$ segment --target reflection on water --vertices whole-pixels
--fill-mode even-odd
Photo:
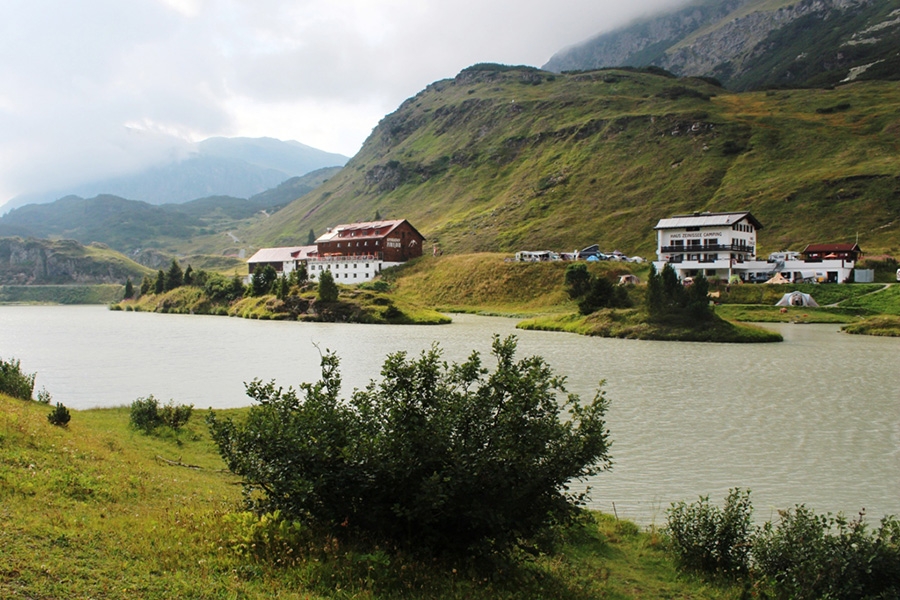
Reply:
[[[786,337],[783,344],[744,345],[649,342],[582,337],[569,334],[515,331],[513,320],[459,315],[451,326],[379,326],[269,322],[210,317],[111,312],[101,307],[5,307],[0,307],[0,358],[19,357],[25,370],[38,373],[36,388],[46,387],[55,400],[74,408],[123,405],[149,393],[163,400],[220,408],[247,405],[242,383],[257,377],[289,385],[318,378],[319,351],[335,350],[341,358],[345,392],[377,378],[385,355],[401,349],[416,354],[438,340],[448,360],[461,361],[473,350],[489,353],[492,334],[518,334],[521,354],[540,354],[569,379],[569,390],[589,399],[602,378],[611,404],[608,420],[613,437],[614,469],[590,482],[594,507],[640,521],[662,523],[669,502],[707,494],[719,502],[730,487],[751,488],[758,518],[772,519],[775,510],[803,502],[818,511],[855,513],[864,507],[872,518],[900,512],[900,340],[844,335],[833,325],[772,325]]]

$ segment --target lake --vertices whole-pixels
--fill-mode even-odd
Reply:
[[[317,379],[320,352],[333,349],[341,358],[345,393],[378,377],[385,355],[402,349],[415,355],[439,341],[447,360],[462,361],[475,349],[488,356],[493,335],[518,335],[520,356],[539,354],[568,379],[569,390],[589,399],[602,378],[611,404],[607,420],[613,437],[613,470],[590,481],[592,507],[646,524],[663,524],[668,503],[707,495],[720,504],[730,487],[751,488],[757,519],[773,519],[777,510],[803,503],[819,512],[843,512],[852,516],[864,507],[873,522],[885,514],[900,515],[900,340],[840,334],[836,325],[767,325],[786,337],[782,344],[738,345],[615,340],[560,333],[516,331],[513,319],[457,315],[448,326],[392,326],[254,321],[235,318],[116,312],[97,306],[0,306],[0,358],[19,358],[26,373],[37,372],[36,391],[45,387],[57,401],[77,409],[125,405],[151,394],[162,401],[194,404],[198,409],[246,406],[243,383],[259,377],[286,386]]]

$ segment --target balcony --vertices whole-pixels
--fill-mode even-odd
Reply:
[[[373,253],[354,255],[341,255],[335,254],[327,255],[311,256],[308,261],[317,263],[324,262],[370,262],[383,260],[383,253],[378,252]]]
[[[685,246],[681,245],[675,246],[662,246],[659,253],[686,253],[691,254],[717,252],[737,252],[751,255],[755,255],[755,248],[750,246],[714,244],[703,246]]]

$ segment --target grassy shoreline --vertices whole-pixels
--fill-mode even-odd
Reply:
[[[46,422],[47,405],[0,396],[0,539],[4,552],[4,565],[0,570],[0,597],[129,598],[360,598],[488,598],[687,597],[707,599],[738,599],[740,590],[726,584],[712,584],[679,571],[660,534],[596,512],[582,526],[565,532],[558,552],[524,559],[515,567],[479,569],[471,565],[424,562],[387,550],[342,543],[327,535],[304,530],[295,535],[283,528],[267,529],[265,520],[241,511],[239,488],[210,441],[201,415],[196,414],[182,432],[148,436],[128,428],[128,407],[74,411],[68,428],[55,427]]]
[[[735,323],[717,318],[707,323],[689,325],[656,323],[649,321],[641,311],[634,309],[606,309],[585,316],[574,313],[560,316],[549,316],[530,319],[520,322],[517,327],[526,330],[560,331],[592,336],[661,341],[712,342],[729,343],[763,343],[784,341],[780,334],[752,325]]]

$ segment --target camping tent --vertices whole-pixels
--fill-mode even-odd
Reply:
[[[780,272],[779,272],[765,282],[767,284],[786,284],[791,282],[783,276]]]
[[[819,307],[818,303],[808,294],[798,291],[793,291],[795,292],[786,293],[775,305],[784,307],[789,306],[800,306]]]

